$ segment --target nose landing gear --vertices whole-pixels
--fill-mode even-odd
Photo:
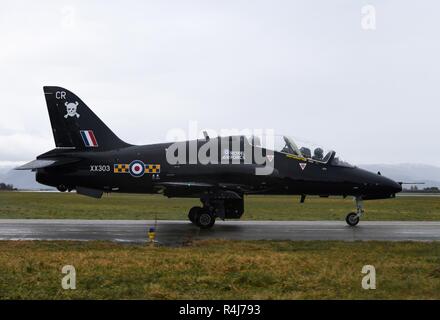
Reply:
[[[363,207],[363,202],[361,197],[357,197],[355,198],[356,204],[356,212],[352,212],[347,215],[345,221],[346,219],[346,223],[350,226],[355,226],[359,223],[360,219],[364,212]]]

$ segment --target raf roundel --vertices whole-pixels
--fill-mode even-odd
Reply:
[[[144,175],[145,171],[145,165],[142,161],[138,160],[134,160],[136,161],[131,162],[129,166],[129,173],[134,177],[141,177]]]

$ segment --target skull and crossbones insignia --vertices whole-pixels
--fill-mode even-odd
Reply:
[[[76,100],[75,103],[71,102],[69,102],[71,103],[65,102],[66,110],[67,114],[64,117],[64,118],[73,117],[79,118],[80,116],[77,112],[77,108],[79,104]]]

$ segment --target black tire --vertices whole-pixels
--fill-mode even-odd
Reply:
[[[200,227],[202,229],[210,229],[215,223],[215,216],[207,210],[203,209],[199,211],[196,220],[196,225]]]
[[[192,207],[189,212],[188,215],[189,220],[194,224],[197,224],[197,217],[202,209],[201,207],[195,206],[196,207]]]
[[[356,213],[352,212],[346,216],[346,223],[350,226],[356,226],[359,222],[360,219],[359,218]]]

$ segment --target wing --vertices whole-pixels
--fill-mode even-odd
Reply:
[[[246,186],[238,184],[222,184],[208,183],[192,181],[176,181],[172,182],[159,182],[155,184],[156,189],[161,193],[168,197],[199,197],[210,193],[219,196],[226,198],[231,198],[238,199],[242,198],[242,194],[247,190]]]

